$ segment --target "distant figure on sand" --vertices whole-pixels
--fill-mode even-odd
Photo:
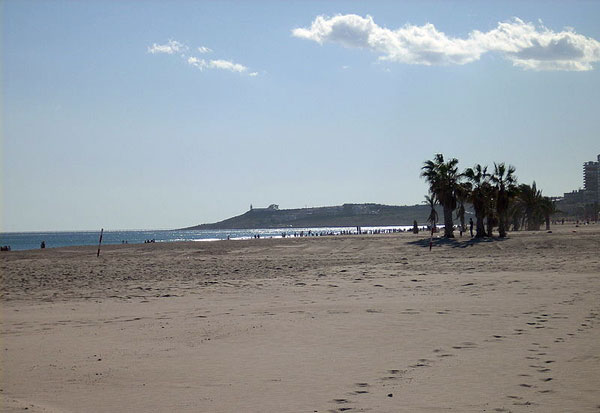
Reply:
[[[469,220],[469,226],[471,238],[473,238],[473,224],[474,226],[473,221],[471,217]]]
[[[45,241],[42,241],[40,245],[40,247],[41,249],[45,249]]]

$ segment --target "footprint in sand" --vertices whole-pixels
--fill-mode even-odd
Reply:
[[[437,353],[437,357],[442,358],[446,357],[450,357],[454,356],[453,354],[449,353],[445,353],[443,349],[436,349],[432,351],[435,353]]]
[[[513,405],[522,406],[526,406],[535,405],[535,403],[527,401],[523,402],[517,402],[513,403]]]
[[[328,412],[340,412],[352,410],[352,408],[350,407],[338,407],[340,408],[328,410],[330,411]],[[346,399],[340,399],[335,399],[331,402],[341,405],[345,404],[350,403],[350,401]]]
[[[452,348],[455,349],[472,349],[477,347],[476,343],[470,342],[464,342],[460,344],[462,345],[453,346]]]
[[[506,397],[509,397],[507,398],[518,400],[522,400],[522,397],[518,396],[510,395]]]
[[[430,361],[431,360],[425,359],[419,359],[417,364],[412,365],[408,366],[412,368],[423,367],[432,367],[429,365]]]

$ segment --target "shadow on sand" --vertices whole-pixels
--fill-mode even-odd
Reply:
[[[454,248],[464,248],[471,247],[478,244],[485,243],[489,243],[502,242],[508,239],[508,238],[487,237],[483,238],[470,238],[466,237],[460,238],[447,238],[441,237],[439,238],[434,238],[432,244],[433,247],[444,246],[448,246]],[[427,238],[417,240],[408,242],[409,245],[413,245],[418,246],[425,248],[429,248],[430,239]]]

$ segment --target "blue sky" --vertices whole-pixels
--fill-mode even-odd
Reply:
[[[263,207],[275,202],[283,208],[369,202],[399,205],[421,203],[428,188],[418,174],[424,161],[438,152],[459,159],[461,168],[500,161],[515,165],[520,182],[536,182],[546,195],[559,195],[582,186],[582,164],[600,154],[600,24],[600,2],[523,2],[269,1],[219,2],[13,1],[2,2],[2,210],[0,226],[2,231],[159,228],[174,228],[220,220],[246,211],[250,204]]]

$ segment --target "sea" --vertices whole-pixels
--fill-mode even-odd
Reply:
[[[103,230],[102,245],[129,244],[137,244],[151,241],[159,243],[166,242],[191,241],[203,242],[229,240],[262,239],[301,236],[319,236],[349,234],[357,234],[357,227],[316,227],[312,228],[258,229],[218,230]],[[98,245],[100,236],[100,230],[96,231],[67,231],[45,232],[0,232],[0,246],[9,246],[11,251],[39,249],[43,241],[46,248],[92,245]],[[413,226],[377,226],[373,227],[361,227],[361,232],[368,234],[410,230]]]

